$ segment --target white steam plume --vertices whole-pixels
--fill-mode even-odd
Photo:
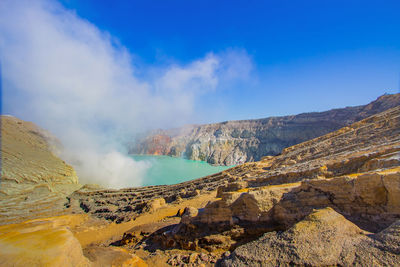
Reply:
[[[116,188],[141,184],[143,175],[149,166],[144,162],[137,162],[126,156],[123,144],[132,134],[151,128],[175,126],[190,122],[198,96],[220,89],[222,83],[228,84],[236,79],[245,79],[252,68],[251,60],[244,51],[230,51],[218,54],[210,53],[203,58],[184,65],[175,65],[157,68],[157,74],[145,79],[137,78],[131,54],[107,33],[100,30],[94,25],[78,16],[55,1],[49,0],[26,1],[2,0],[0,4],[0,57],[3,74],[3,103],[4,111],[25,119],[33,121],[55,133],[63,142],[65,149],[62,156],[76,168],[82,182],[93,182]],[[153,72],[146,68],[144,72]]]

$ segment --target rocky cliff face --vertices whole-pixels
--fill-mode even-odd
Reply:
[[[23,121],[11,116],[1,116],[1,161],[2,165],[1,174],[1,182],[0,195],[12,195],[21,193],[21,191],[32,190],[39,187],[47,187],[51,190],[64,190],[63,186],[78,185],[78,178],[73,168],[62,160],[56,155],[60,142],[48,132],[40,128],[32,123]]]
[[[384,95],[367,105],[340,109],[336,109],[324,112],[306,113],[293,116],[276,117],[254,120],[231,121],[213,124],[191,126],[170,130],[158,130],[141,139],[131,147],[130,152],[134,154],[146,154],[167,155],[181,157],[185,157],[189,159],[206,161],[212,164],[223,165],[227,166],[260,160],[263,156],[279,154],[285,148],[314,138],[336,130],[354,122],[396,106],[400,104],[400,94]]]
[[[12,223],[45,215],[54,215],[63,210],[66,196],[80,187],[75,170],[56,155],[58,148],[60,144],[54,136],[32,123],[21,120],[11,116],[1,116],[1,168],[0,191],[0,225],[6,223]]]

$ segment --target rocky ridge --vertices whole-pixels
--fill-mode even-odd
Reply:
[[[185,157],[189,159],[206,161],[213,164],[230,166],[260,160],[263,156],[272,155],[277,155],[285,148],[323,135],[393,107],[400,105],[400,94],[384,95],[367,105],[337,109],[324,112],[305,113],[292,116],[276,117],[254,120],[230,121],[212,124],[187,126],[179,129],[153,131],[130,147],[130,152],[134,154],[146,154],[167,155],[181,157]]]
[[[23,121],[15,117],[2,115],[1,118],[1,168],[0,191],[0,224],[20,222],[24,220],[60,214],[64,214],[63,210],[66,196],[81,187],[74,169],[57,156],[58,151],[60,148],[60,143],[55,137],[45,130],[30,122]]]
[[[50,191],[55,190],[61,192],[69,191],[67,186],[72,186],[72,191],[76,189],[76,185],[78,185],[78,178],[73,168],[62,160],[56,155],[59,149],[60,143],[55,137],[45,130],[30,122],[23,121],[11,116],[1,115],[1,183],[0,196],[7,196],[19,194],[24,191],[29,191],[47,187]]]

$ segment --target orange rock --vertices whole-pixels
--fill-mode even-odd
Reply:
[[[18,224],[0,226],[0,263],[4,266],[90,266],[90,262],[83,254],[81,246],[79,242],[74,236],[67,226],[69,224],[73,226],[80,223],[83,218],[79,215],[72,215],[43,219],[45,220],[33,220]]]

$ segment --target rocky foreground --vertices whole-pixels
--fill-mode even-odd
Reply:
[[[13,266],[39,266],[43,265],[68,266],[199,266],[329,266],[337,265],[380,266],[397,266],[400,261],[400,105],[317,138],[284,149],[280,155],[263,157],[260,161],[247,163],[214,175],[175,185],[132,188],[117,190],[99,190],[87,185],[60,197],[63,201],[41,206],[41,212],[33,208],[34,204],[46,199],[48,192],[31,200],[25,191],[18,191],[30,204],[31,214],[38,219],[10,225],[7,216],[27,216],[19,209],[12,213],[13,206],[18,207],[18,202],[7,202],[11,195],[3,195],[0,200],[9,208],[1,210],[0,243],[0,262]],[[5,192],[9,192],[7,183],[0,188]],[[63,216],[49,217],[47,211]],[[9,160],[4,158],[2,149],[2,161]],[[17,191],[15,182],[13,192]],[[9,168],[4,173],[11,173]]]
[[[260,160],[263,156],[279,154],[285,148],[326,134],[378,113],[394,107],[400,104],[400,94],[384,95],[367,105],[331,110],[324,112],[305,113],[293,116],[275,117],[253,120],[230,121],[212,124],[187,126],[177,129],[154,131],[143,137],[130,148],[130,152],[134,154],[146,154],[167,155],[181,157],[185,157],[189,159],[206,161],[211,164],[231,166]]]

